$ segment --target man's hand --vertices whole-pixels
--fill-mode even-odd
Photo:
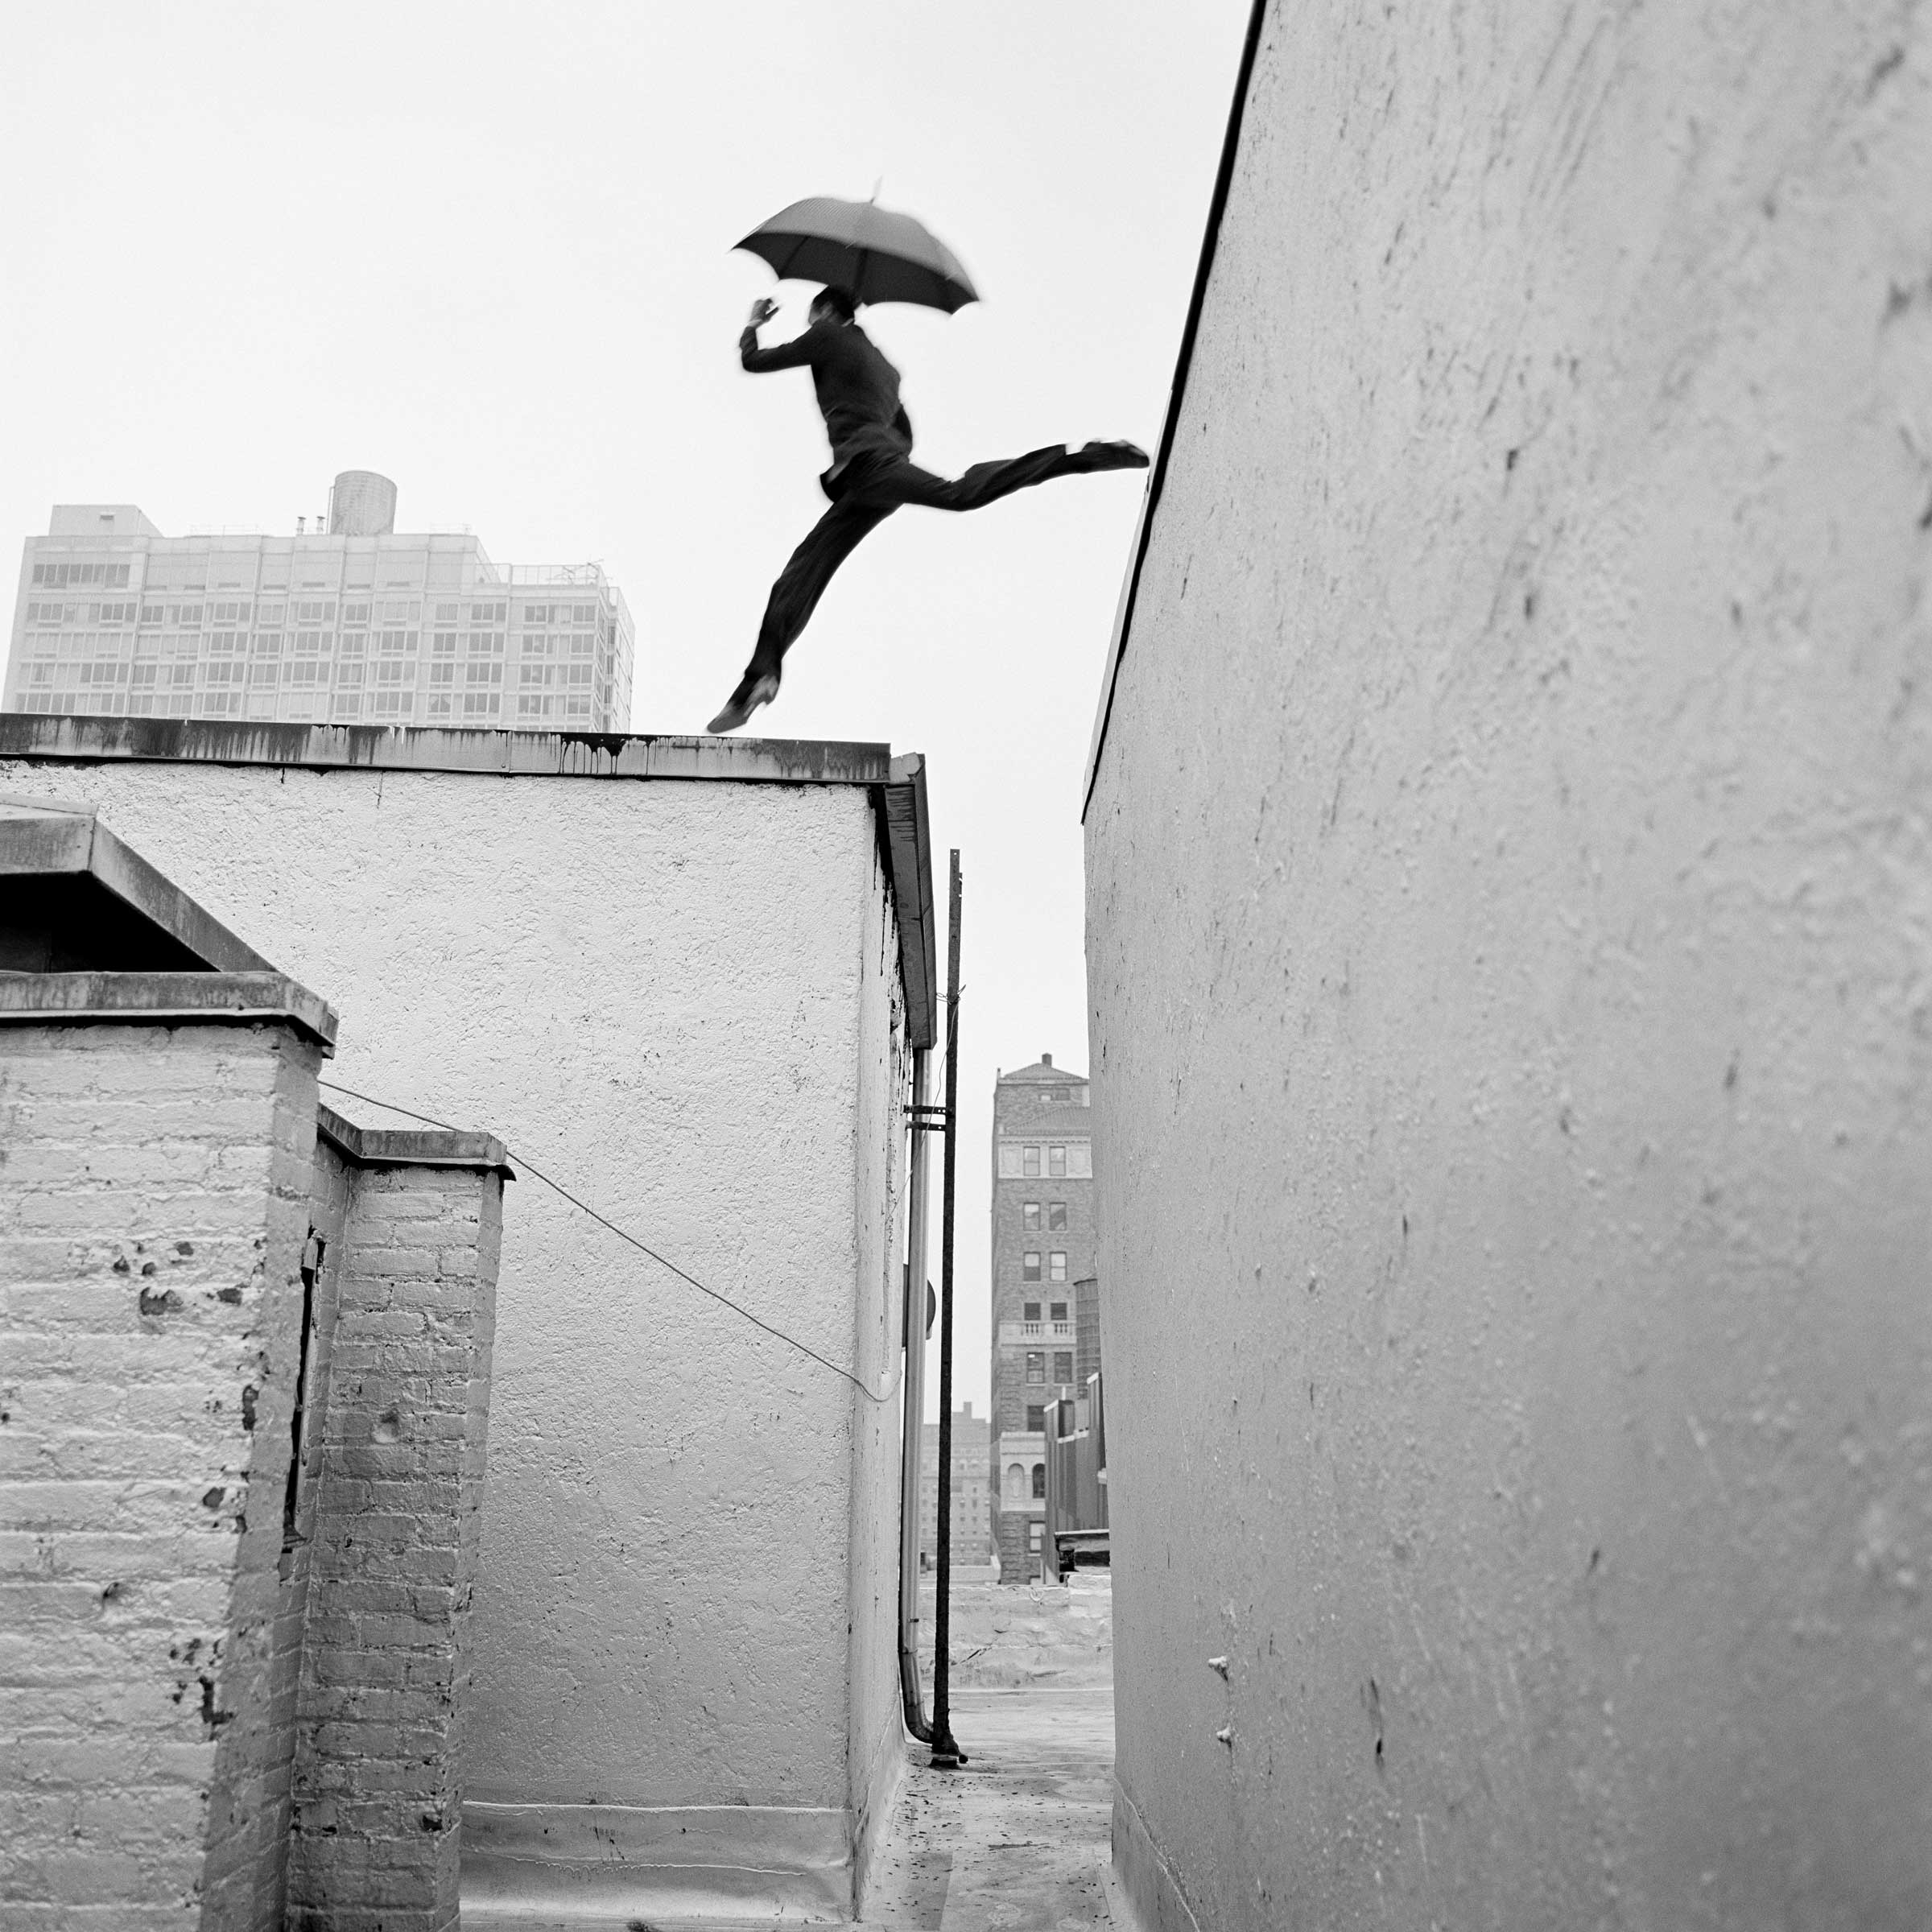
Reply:
[[[753,303],[749,313],[749,327],[757,328],[770,320],[778,313],[779,306],[775,301],[767,298],[761,298]]]

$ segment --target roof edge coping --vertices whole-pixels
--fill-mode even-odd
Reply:
[[[283,1022],[318,1042],[325,1056],[332,1055],[338,1029],[337,1016],[323,999],[284,974],[269,972],[105,972],[47,973],[0,972],[0,1024],[123,1024],[192,1025]]]
[[[317,1133],[352,1163],[365,1167],[430,1166],[493,1170],[508,1181],[517,1178],[504,1141],[485,1131],[420,1128],[392,1129],[365,1128],[352,1122],[326,1102],[318,1102],[316,1111]]]
[[[221,722],[201,720],[0,712],[0,757],[84,763],[124,761],[277,766],[318,770],[349,769],[637,779],[683,779],[799,784],[869,785],[889,782],[894,762],[889,745],[873,742],[640,734],[446,729],[436,727]]]

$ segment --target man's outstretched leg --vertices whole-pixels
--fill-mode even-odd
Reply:
[[[1131,442],[1091,442],[1075,451],[1063,445],[1047,446],[1015,458],[973,464],[955,481],[940,478],[908,462],[897,464],[873,487],[890,491],[897,502],[956,511],[980,508],[1015,492],[1060,477],[1115,469],[1149,467],[1147,454]]]
[[[783,654],[805,627],[833,575],[853,548],[897,506],[893,502],[858,502],[849,496],[835,503],[800,543],[773,585],[751,661],[727,704],[706,729],[715,735],[740,728],[759,706],[770,703],[778,691]]]
[[[1148,466],[1146,453],[1129,442],[1090,442],[1077,451],[1055,444],[1011,459],[975,464],[955,481],[939,477],[902,458],[869,459],[848,472],[844,493],[800,544],[773,588],[753,658],[731,699],[707,729],[715,734],[734,730],[778,693],[782,656],[807,623],[832,575],[862,538],[897,508],[909,504],[962,512],[981,507],[1018,490],[1063,476]]]

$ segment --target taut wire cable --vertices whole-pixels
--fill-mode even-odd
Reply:
[[[876,1405],[890,1401],[896,1390],[897,1380],[883,1394],[876,1393],[858,1375],[767,1322],[725,1294],[709,1286],[624,1228],[615,1224],[506,1143],[506,1155],[518,1168],[535,1178],[594,1221],[651,1259],[675,1276],[732,1311],[765,1332],[848,1381]],[[328,1090],[445,1131],[463,1132],[450,1124],[328,1080],[320,1079],[317,1084]]]

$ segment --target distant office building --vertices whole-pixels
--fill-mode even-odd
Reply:
[[[250,720],[623,732],[629,722],[635,633],[622,595],[597,565],[497,566],[471,535],[394,534],[395,486],[369,472],[338,477],[327,526],[287,536],[225,534],[167,539],[132,505],[56,506],[47,535],[27,540],[5,685],[5,708],[23,712]]]
[[[992,1227],[992,1451],[989,1459],[994,1538],[1004,1582],[1023,1582],[1039,1574],[1046,1496],[1048,1406],[1076,1393],[1075,1284],[1096,1275],[1090,1113],[1087,1079],[1056,1068],[1047,1054],[1038,1063],[997,1079],[994,1103]]]
[[[984,1566],[990,1558],[992,1531],[988,1479],[989,1425],[986,1417],[975,1418],[969,1402],[953,1415],[950,1484],[951,1560],[954,1565]],[[929,1565],[937,1556],[939,1428],[937,1423],[923,1424],[920,1530],[921,1560]]]
[[[1102,1370],[1100,1283],[1096,1277],[1088,1276],[1076,1282],[1075,1287],[1075,1386],[1084,1393],[1090,1377]]]

